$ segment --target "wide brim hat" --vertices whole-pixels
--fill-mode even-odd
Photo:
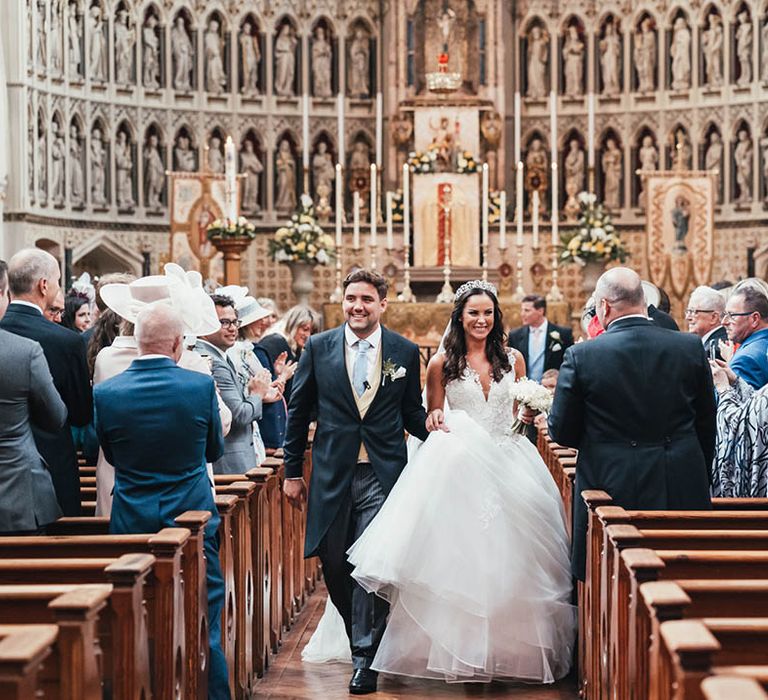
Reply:
[[[170,287],[172,283],[166,276],[155,275],[140,278],[129,283],[113,283],[104,285],[99,292],[106,307],[130,323],[135,323],[139,313],[150,306],[157,303],[171,304],[171,296]]]
[[[270,316],[272,312],[260,304],[254,297],[246,296],[240,303],[235,306],[241,324],[241,328]]]
[[[180,312],[185,324],[185,333],[199,337],[210,335],[219,331],[221,327],[215,305],[209,294],[205,291],[201,274],[197,271],[186,271],[175,263],[169,263],[164,266],[166,277],[179,283],[172,287],[174,299],[174,305]]]
[[[661,296],[657,287],[650,282],[643,280],[641,282],[647,307],[652,305],[658,307],[660,302]]]

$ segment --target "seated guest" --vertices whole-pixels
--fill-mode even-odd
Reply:
[[[208,612],[210,655],[208,698],[230,698],[226,660],[221,645],[221,616],[224,599],[224,585],[218,554],[218,516],[205,463],[216,460],[222,453],[223,443],[215,386],[211,378],[177,366],[183,350],[183,323],[178,313],[167,305],[159,304],[139,312],[136,324],[136,337],[139,355],[125,372],[96,386],[94,390],[96,425],[100,443],[108,460],[115,466],[114,498],[109,531],[116,534],[156,532],[165,527],[175,527],[174,519],[187,510],[205,510],[211,513],[204,539],[209,608]]]
[[[62,290],[60,289],[55,298],[54,302],[45,309],[44,309],[43,314],[47,319],[57,324],[61,324],[63,315],[65,308],[65,298]]]
[[[261,417],[263,399],[272,400],[280,394],[272,384],[271,373],[265,369],[258,370],[243,389],[235,369],[226,352],[235,345],[238,338],[239,321],[231,298],[221,295],[212,295],[220,325],[219,330],[201,337],[195,347],[195,351],[209,360],[215,382],[223,401],[231,411],[232,419],[230,431],[225,439],[223,455],[213,464],[214,474],[243,474],[256,466],[256,451],[253,438],[253,423]]]
[[[521,304],[521,327],[510,330],[508,344],[523,354],[528,378],[539,382],[547,369],[559,369],[564,357],[565,350],[574,343],[571,329],[549,322],[546,316],[547,304],[545,298],[539,295],[532,294],[523,297]]]
[[[0,325],[2,329],[38,342],[43,351],[56,388],[67,408],[68,420],[62,428],[53,432],[32,425],[39,453],[48,465],[61,509],[66,516],[78,516],[81,510],[80,485],[76,454],[70,426],[82,427],[90,423],[92,410],[91,388],[86,359],[86,346],[78,334],[49,321],[43,315],[43,311],[53,304],[59,290],[60,270],[58,261],[48,253],[40,249],[31,248],[22,250],[12,257],[8,267],[11,302]]]
[[[723,359],[718,343],[727,341],[727,334],[722,322],[722,318],[725,311],[725,299],[718,291],[706,286],[699,286],[691,293],[685,315],[688,326],[688,331],[701,337],[708,359]]]
[[[740,344],[730,363],[731,368],[735,374],[745,380],[751,387],[758,389],[768,383],[768,319],[768,296],[757,286],[747,283],[741,283],[734,288],[727,302],[723,321],[729,340],[736,344]]]

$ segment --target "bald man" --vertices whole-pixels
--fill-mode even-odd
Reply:
[[[661,328],[647,318],[647,309],[639,275],[627,268],[614,268],[601,275],[595,291],[597,316],[606,332],[594,340],[574,345],[566,352],[548,422],[550,434],[557,443],[579,449],[576,471],[576,493],[591,489],[605,490],[613,497],[614,504],[629,509],[710,509],[709,482],[715,444],[715,396],[709,365],[699,337]],[[575,498],[572,572],[583,581],[585,570],[586,508],[580,496]]]
[[[223,441],[215,386],[211,376],[180,368],[177,364],[183,350],[183,325],[179,314],[168,306],[160,304],[144,310],[137,317],[135,332],[139,355],[124,372],[97,385],[94,390],[96,432],[105,456],[115,469],[110,531],[117,534],[156,532],[164,527],[175,527],[175,518],[187,510],[206,510],[212,514],[206,527],[205,547],[209,609],[210,661],[208,699],[230,698],[226,660],[221,645],[220,628],[224,589],[218,553],[217,531],[219,520],[205,461],[214,462],[223,453]]]

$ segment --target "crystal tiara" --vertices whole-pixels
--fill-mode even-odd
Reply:
[[[454,299],[457,300],[470,291],[478,289],[490,293],[495,297],[499,296],[496,287],[492,284],[484,280],[471,280],[460,286],[456,291]]]

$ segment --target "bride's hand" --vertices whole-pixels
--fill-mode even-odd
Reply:
[[[450,432],[449,428],[445,425],[445,419],[443,409],[435,409],[429,413],[426,422],[426,428],[428,432],[433,432],[439,430],[446,432]]]
[[[521,422],[527,425],[532,424],[538,412],[533,410],[527,406],[523,406],[519,409],[518,416]]]

